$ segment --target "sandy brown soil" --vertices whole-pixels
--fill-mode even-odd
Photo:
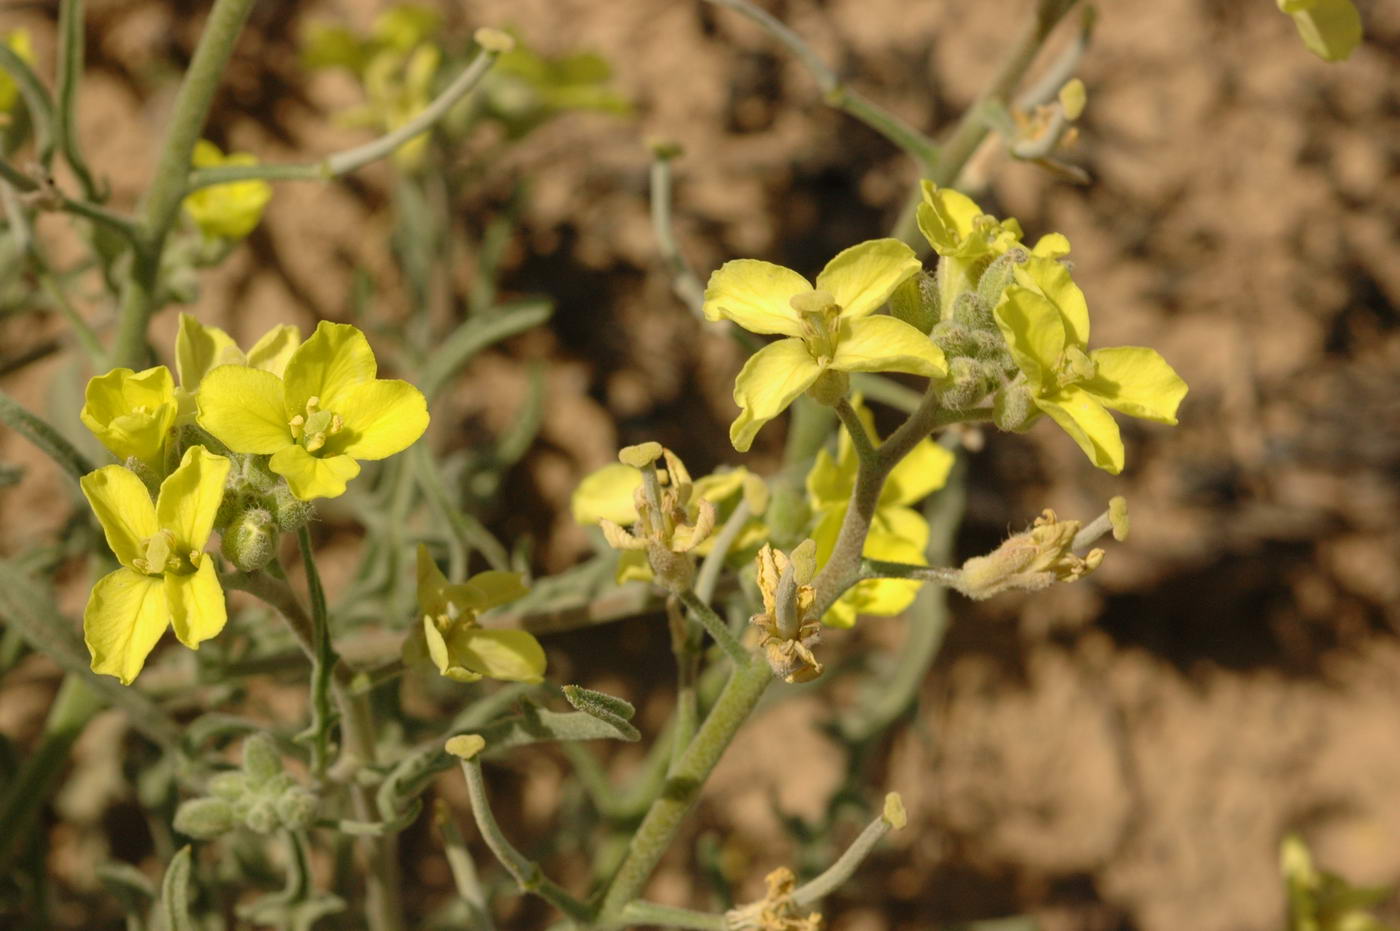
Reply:
[[[984,207],[1018,216],[1031,235],[1058,229],[1070,237],[1101,345],[1147,343],[1160,349],[1192,386],[1177,429],[1128,425],[1129,469],[1117,478],[1093,470],[1072,443],[1046,423],[1023,437],[993,436],[977,459],[962,552],[977,553],[1045,507],[1090,516],[1114,493],[1129,497],[1135,530],[1090,581],[1035,597],[956,605],[956,620],[910,725],[879,750],[871,791],[900,790],[913,819],[827,909],[832,928],[871,931],[1030,913],[1047,929],[1264,931],[1282,920],[1276,846],[1287,829],[1302,829],[1322,863],[1358,882],[1400,881],[1400,528],[1400,264],[1393,258],[1400,215],[1400,8],[1362,2],[1369,39],[1348,64],[1330,67],[1310,57],[1269,0],[1137,0],[1105,5],[1083,70],[1090,101],[1075,159],[1094,179],[1080,188],[991,153],[973,171]],[[545,128],[495,166],[469,210],[484,216],[515,178],[532,179],[524,230],[508,255],[507,292],[549,294],[559,305],[553,324],[479,360],[438,422],[443,442],[502,429],[513,415],[529,360],[550,360],[548,416],[536,447],[506,482],[513,502],[532,501],[527,517],[496,515],[496,530],[537,535],[542,571],[570,565],[586,546],[566,513],[572,485],[624,443],[659,438],[699,470],[741,459],[724,442],[735,348],[691,319],[672,296],[647,222],[645,136],[662,135],[683,143],[675,209],[683,249],[700,270],[735,256],[760,256],[811,272],[840,247],[887,230],[914,176],[909,162],[866,128],[824,107],[808,74],[747,21],[695,1],[479,0],[455,24],[514,24],[543,51],[594,48],[613,62],[636,117],[574,116]],[[381,281],[383,314],[407,313],[388,254],[387,171],[377,167],[348,185],[284,185],[248,246],[207,280],[197,311],[247,337],[274,321],[344,317],[350,268],[362,264]],[[952,119],[991,73],[1024,1],[789,0],[767,4],[865,92],[921,126]],[[792,852],[771,807],[815,818],[840,777],[841,755],[807,724],[825,717],[833,696],[819,692],[780,706],[734,745],[702,802],[697,827],[726,838],[744,895]],[[171,91],[170,68],[189,54],[201,3],[95,0],[83,132],[121,207],[137,195]],[[312,15],[368,19],[375,2],[262,4],[211,124],[214,138],[277,160],[330,151],[362,139],[325,116],[354,98],[341,80],[304,74],[292,51],[296,22]],[[49,537],[63,520],[66,490],[29,449],[5,435],[0,456],[31,467],[23,485],[0,493],[4,549]],[[551,644],[562,667],[630,689],[616,644],[665,660],[661,626],[634,622]],[[520,831],[545,831],[564,770],[552,757],[519,762]],[[37,666],[31,682],[6,688],[0,727],[21,738],[35,731],[52,676]],[[74,362],[61,354],[4,381],[6,390],[41,409]],[[655,881],[654,898],[705,907],[704,887],[676,857]],[[433,895],[449,888],[435,840],[416,830],[406,840]],[[5,355],[46,340],[53,328],[25,319],[4,322]],[[876,621],[880,632],[828,638],[831,651],[865,638],[895,648],[902,621]],[[781,433],[770,430],[748,464],[772,467]],[[102,759],[112,736],[97,729],[83,741],[85,760]],[[513,911],[506,927],[535,927],[542,911]],[[13,15],[36,26],[49,53],[44,10]],[[102,817],[91,804],[59,833]],[[102,832],[91,830],[77,844],[101,850]]]

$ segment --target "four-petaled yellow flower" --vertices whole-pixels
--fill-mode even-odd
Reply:
[[[264,370],[281,377],[292,354],[301,342],[299,329],[295,325],[281,324],[268,331],[245,354],[222,328],[202,324],[192,315],[180,313],[176,345],[176,371],[179,383],[175,393],[179,402],[181,422],[193,422],[196,413],[194,400],[204,376],[213,369],[224,364],[244,365]]]
[[[242,239],[256,227],[272,194],[271,186],[266,181],[253,179],[213,185],[196,190],[184,199],[184,207],[205,237],[213,239]],[[248,166],[257,164],[256,156],[246,153],[231,153],[225,156],[214,143],[201,139],[195,146],[192,159],[194,168],[223,166]]]
[[[417,590],[426,653],[442,675],[459,682],[471,682],[486,677],[502,680],[528,682],[541,682],[546,665],[545,654],[534,636],[523,630],[482,629],[476,621],[480,613],[524,595],[527,591],[520,577],[515,572],[483,571],[462,584],[451,584],[437,567],[426,547],[420,543],[417,553]]]
[[[112,464],[85,475],[79,485],[101,523],[107,542],[122,566],[96,582],[84,612],[84,634],[95,672],[115,676],[130,685],[167,626],[173,625],[178,639],[191,650],[220,631],[226,622],[226,605],[213,560],[204,552],[222,496],[230,462],[197,446],[187,450],[179,466],[162,483],[154,505],[143,482],[131,470]]]
[[[178,417],[178,405],[171,373],[165,366],[157,366],[138,372],[119,367],[89,380],[85,390],[85,402],[80,414],[80,421],[120,460],[137,459],[159,476],[165,473],[165,451]]]
[[[862,553],[863,557],[927,566],[926,551],[930,530],[926,519],[912,506],[943,486],[955,459],[948,450],[926,438],[893,468],[881,491]],[[836,457],[821,449],[805,481],[814,522],[811,536],[816,542],[816,561],[820,567],[830,558],[847,512],[858,469],[858,458],[847,430],[841,430]],[[866,579],[849,588],[828,610],[821,620],[832,627],[852,627],[859,615],[893,616],[905,610],[912,603],[922,582],[902,579]],[[873,418],[857,397],[855,407],[870,436],[874,437]]]
[[[1052,418],[1071,436],[1096,466],[1116,475],[1124,466],[1124,447],[1117,424],[1105,408],[1165,424],[1176,424],[1176,410],[1187,392],[1187,385],[1156,351],[1145,347],[1119,347],[1087,351],[1089,317],[1085,297],[1062,262],[1034,256],[1016,270],[1016,282],[1008,287],[994,314],[1016,363],[1025,376],[1034,404]]]
[[[379,460],[404,450],[423,434],[429,421],[425,398],[419,390],[403,380],[376,379],[377,363],[366,337],[353,326],[322,321],[313,335],[290,355],[283,377],[246,365],[221,365],[211,370],[201,381],[198,399],[198,423],[235,453],[270,455],[269,468],[285,478],[292,493],[302,500],[339,496],[360,470],[357,460]]]
[[[787,336],[761,349],[748,360],[736,379],[733,398],[741,410],[729,431],[735,449],[747,452],[758,430],[829,372],[903,372],[932,378],[945,376],[947,368],[942,351],[915,327],[891,316],[872,316],[903,281],[920,270],[920,262],[908,246],[894,239],[879,239],[852,246],[835,256],[816,278],[815,287],[794,271],[765,261],[747,259],[729,261],[711,275],[705,294],[704,313],[710,321],[725,318],[752,332]]]

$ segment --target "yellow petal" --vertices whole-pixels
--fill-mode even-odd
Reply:
[[[787,268],[760,260],[742,259],[726,262],[711,275],[705,292],[703,308],[706,317],[711,320],[728,319],[753,333],[798,336],[803,332],[801,320],[789,302],[793,296],[811,291],[812,287],[802,276]]]
[[[882,315],[842,321],[835,352],[830,365],[835,369],[848,372],[901,372],[935,378],[946,375],[947,367],[943,352],[928,336],[906,322],[890,316]]]
[[[469,669],[457,662],[450,649],[446,638],[433,622],[432,618],[425,615],[422,620],[422,628],[428,652],[432,661],[442,675],[459,682],[473,682],[482,678],[481,674]]]
[[[1036,399],[1036,404],[1056,421],[1075,441],[1096,466],[1112,474],[1118,474],[1123,469],[1125,454],[1119,429],[1112,417],[1099,402],[1078,387],[1070,387],[1053,396]]]
[[[1177,423],[1176,410],[1189,389],[1186,384],[1169,364],[1153,349],[1141,347],[1116,347],[1093,351],[1090,356],[1098,370],[1095,377],[1080,386],[1107,407],[1140,418],[1173,425]]]
[[[1050,233],[1041,237],[1030,253],[1034,256],[1052,259],[1060,258],[1070,254],[1071,248],[1067,237],[1059,233]]]
[[[756,434],[763,425],[780,414],[820,376],[822,369],[811,356],[802,339],[789,338],[774,342],[752,355],[736,378],[733,396],[742,411],[730,427],[731,442],[737,451],[743,452],[749,449]]]
[[[843,468],[843,464],[826,449],[818,449],[817,454],[805,480],[810,506],[815,510],[824,510],[829,507],[839,505],[844,506],[848,500],[855,481],[855,468]]]
[[[174,532],[178,548],[183,552],[201,551],[208,541],[216,514],[223,498],[225,481],[231,465],[227,458],[210,453],[203,446],[193,446],[187,449],[179,466],[162,482],[156,505],[157,520],[160,527]]]
[[[1034,255],[1024,264],[1015,269],[1015,280],[1020,285],[1040,293],[1054,305],[1064,317],[1067,345],[1087,346],[1090,333],[1090,323],[1086,300],[1081,289],[1074,283],[1068,267],[1055,259]]]
[[[134,473],[122,466],[108,465],[84,476],[80,480],[81,490],[98,518],[110,548],[123,566],[130,567],[133,561],[143,555],[144,541],[158,531],[156,511],[146,487]]]
[[[836,304],[842,308],[841,317],[848,319],[864,317],[879,309],[898,286],[921,268],[921,262],[908,245],[896,239],[887,238],[863,242],[844,250],[830,260],[816,279],[816,287],[832,294]]]
[[[459,628],[447,636],[446,641],[452,666],[459,666],[486,677],[505,681],[538,682],[542,680],[546,665],[546,657],[538,641],[529,632],[514,630],[495,630],[476,628]]]
[[[1348,58],[1362,39],[1363,28],[1359,13],[1351,0],[1315,0],[1304,8],[1290,13],[1302,40],[1309,50],[1324,60],[1331,62],[1340,61]]]
[[[936,442],[926,439],[918,443],[911,452],[894,467],[885,483],[880,496],[880,504],[906,506],[918,503],[930,494],[944,486],[956,458],[951,452]]]
[[[476,574],[460,587],[467,606],[482,611],[507,603],[525,595],[528,591],[520,574],[514,572],[491,570]]]
[[[300,330],[295,325],[281,324],[270,330],[261,337],[247,353],[247,364],[281,377],[291,356],[301,343]]]
[[[571,501],[571,508],[574,519],[581,524],[595,524],[604,519],[620,525],[629,525],[637,518],[634,501],[635,490],[642,484],[642,473],[635,468],[619,463],[612,463],[591,473],[580,482],[573,494]]]
[[[289,445],[274,453],[269,461],[269,468],[286,479],[291,492],[301,500],[336,497],[344,493],[347,482],[359,474],[361,466],[349,455],[337,455],[318,459],[299,445]]]
[[[373,460],[383,459],[404,450],[422,436],[429,422],[426,400],[422,392],[404,380],[376,380],[351,385],[338,393],[333,400],[324,405],[342,418],[342,432],[334,437],[328,445],[334,452],[341,452],[356,459]]]
[[[919,228],[934,250],[940,255],[952,255],[958,253],[972,232],[974,219],[984,212],[970,197],[950,188],[939,188],[926,180],[921,183],[922,200],[916,215]]]
[[[169,615],[161,577],[143,575],[123,567],[105,576],[96,583],[89,597],[84,614],[84,638],[92,658],[91,667],[94,672],[117,677],[128,686],[140,672],[147,657],[167,627]]]
[[[247,454],[272,454],[294,442],[289,425],[289,417],[284,402],[283,382],[271,373],[246,366],[224,365],[211,370],[202,380],[198,399],[198,424],[235,452]]]
[[[446,613],[447,607],[445,592],[448,586],[448,581],[435,562],[425,544],[419,543],[417,548],[416,575],[417,600],[421,612],[434,618]]]
[[[308,399],[316,397],[322,409],[336,410],[336,395],[350,386],[375,379],[377,364],[372,350],[364,334],[353,326],[322,321],[318,325],[313,335],[294,351],[287,364],[284,374],[287,410],[293,413],[303,413]]]
[[[224,628],[227,618],[224,594],[212,558],[201,558],[197,572],[187,575],[165,574],[164,589],[171,620],[177,637],[186,647],[197,649],[200,643],[218,634]]]
[[[1052,303],[1036,291],[1016,286],[1010,286],[995,309],[994,317],[1017,365],[1025,375],[1032,388],[1038,390],[1043,386],[1053,383],[1054,371],[1065,348],[1066,340],[1064,317]]]
[[[180,313],[176,345],[176,370],[180,386],[190,393],[197,390],[203,377],[216,366],[228,364],[243,364],[246,360],[234,341],[226,332],[217,327],[204,325],[190,314]]]

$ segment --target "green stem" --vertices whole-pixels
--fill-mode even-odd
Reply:
[[[70,443],[45,421],[31,413],[5,393],[0,390],[0,420],[35,445],[76,481],[94,469],[93,465]]]
[[[668,778],[662,794],[652,804],[629,845],[627,856],[606,890],[601,903],[600,924],[605,927],[623,925],[622,910],[642,892],[660,859],[672,842],[684,817],[696,801],[702,786],[742,724],[757,704],[773,677],[765,657],[755,657],[735,667],[725,687],[677,766]]]
[[[198,140],[216,90],[231,57],[237,39],[256,0],[216,0],[176,97],[161,151],[140,214],[140,242],[123,297],[111,358],[114,365],[140,369],[148,356],[146,341],[147,323],[154,312],[160,261],[167,233],[176,220],[183,199],[193,150]]]
[[[220,166],[196,170],[183,179],[183,193],[218,184],[248,179],[275,180],[326,180],[347,174],[390,155],[401,146],[429,129],[457,103],[477,86],[500,54],[483,48],[476,57],[442,93],[413,118],[394,131],[368,143],[327,157],[320,162],[309,164],[261,164],[242,166]]]
[[[308,529],[304,524],[297,532],[306,580],[311,611],[313,652],[311,681],[312,737],[312,774],[318,780],[323,779],[328,764],[331,720],[331,705],[330,690],[333,670],[336,665],[336,657],[331,646],[327,608],[324,592],[314,558]]]
[[[451,498],[433,457],[426,444],[419,442],[410,453],[420,486],[431,502],[448,524],[459,543],[469,551],[474,549],[480,551],[493,570],[510,571],[509,555],[503,546],[478,519],[459,508]]]
[[[93,365],[99,368],[105,363],[106,354],[94,330],[71,303],[46,262],[38,271],[38,280],[41,288],[62,313],[78,342]]]
[[[696,931],[724,931],[728,926],[724,915],[701,912],[639,900],[633,900],[623,909],[620,916],[630,927],[643,926],[689,929]]]
[[[686,590],[679,594],[680,599],[690,613],[715,640],[737,667],[741,667],[747,663],[750,657],[750,653],[733,634],[724,620],[697,596],[693,590]]]
[[[877,456],[875,442],[865,425],[861,420],[848,399],[842,397],[834,408],[852,441],[853,447],[860,461],[873,463]]]
[[[473,815],[484,840],[499,862],[516,881],[522,891],[539,896],[574,920],[586,922],[590,916],[589,909],[542,873],[539,866],[520,853],[504,835],[490,808],[479,759],[461,760],[461,767],[467,782]]]
[[[892,826],[882,815],[872,821],[834,863],[820,875],[794,890],[792,897],[794,904],[804,908],[813,905],[833,892],[851,878],[855,871],[882,838],[891,830]]]
[[[864,558],[861,562],[857,580],[884,579],[908,579],[950,586],[954,586],[961,574],[959,569],[941,566],[925,566]]]
[[[100,201],[104,199],[93,179],[82,153],[77,133],[78,92],[84,65],[85,42],[84,31],[84,0],[60,0],[59,13],[59,38],[57,72],[57,114],[54,125],[56,145],[81,185],[85,200]]]
[[[675,238],[672,219],[672,178],[671,163],[676,153],[673,149],[662,146],[653,146],[654,155],[650,175],[650,204],[652,225],[662,257],[671,272],[672,287],[677,296],[697,315],[701,314],[704,302],[704,287],[681,251]]]
[[[667,599],[667,613],[672,641],[672,649],[677,668],[677,698],[672,720],[674,724],[668,773],[675,768],[698,727],[699,717],[697,686],[701,650],[699,632],[694,623],[687,620],[680,610],[679,599],[674,595]]]
[[[9,875],[14,859],[34,837],[32,829],[48,796],[56,786],[67,762],[72,745],[90,720],[104,706],[100,696],[78,675],[71,673],[65,676],[52,705],[38,746],[26,759],[19,773],[7,786],[0,800],[0,823],[5,827],[0,833],[0,875]]]
[[[50,167],[54,150],[53,133],[53,105],[49,93],[31,67],[12,49],[6,43],[0,43],[0,70],[8,72],[25,103],[33,130],[36,158],[46,173]]]
[[[444,851],[459,896],[468,912],[468,927],[480,931],[495,931],[495,925],[485,891],[482,886],[474,863],[463,836],[445,803],[438,799],[433,821],[442,835]]]

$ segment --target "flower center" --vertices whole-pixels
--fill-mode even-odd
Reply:
[[[1059,387],[1065,387],[1093,379],[1097,374],[1097,365],[1083,350],[1076,346],[1068,346],[1062,353],[1055,374],[1055,381]]]
[[[294,416],[289,422],[290,429],[295,440],[309,452],[314,453],[323,448],[329,437],[341,431],[343,424],[341,417],[337,414],[320,408],[320,400],[318,396],[312,396],[306,402],[305,413]]]
[[[834,355],[839,331],[839,317],[842,308],[836,304],[830,292],[820,289],[798,294],[790,298],[790,305],[800,316],[803,329],[802,338],[806,343],[811,354],[819,364],[826,365]]]
[[[166,573],[189,574],[197,568],[202,554],[194,550],[186,556],[177,552],[177,541],[173,532],[167,529],[162,529],[141,543],[143,555],[132,560],[132,567],[138,571],[148,575],[161,575]]]

